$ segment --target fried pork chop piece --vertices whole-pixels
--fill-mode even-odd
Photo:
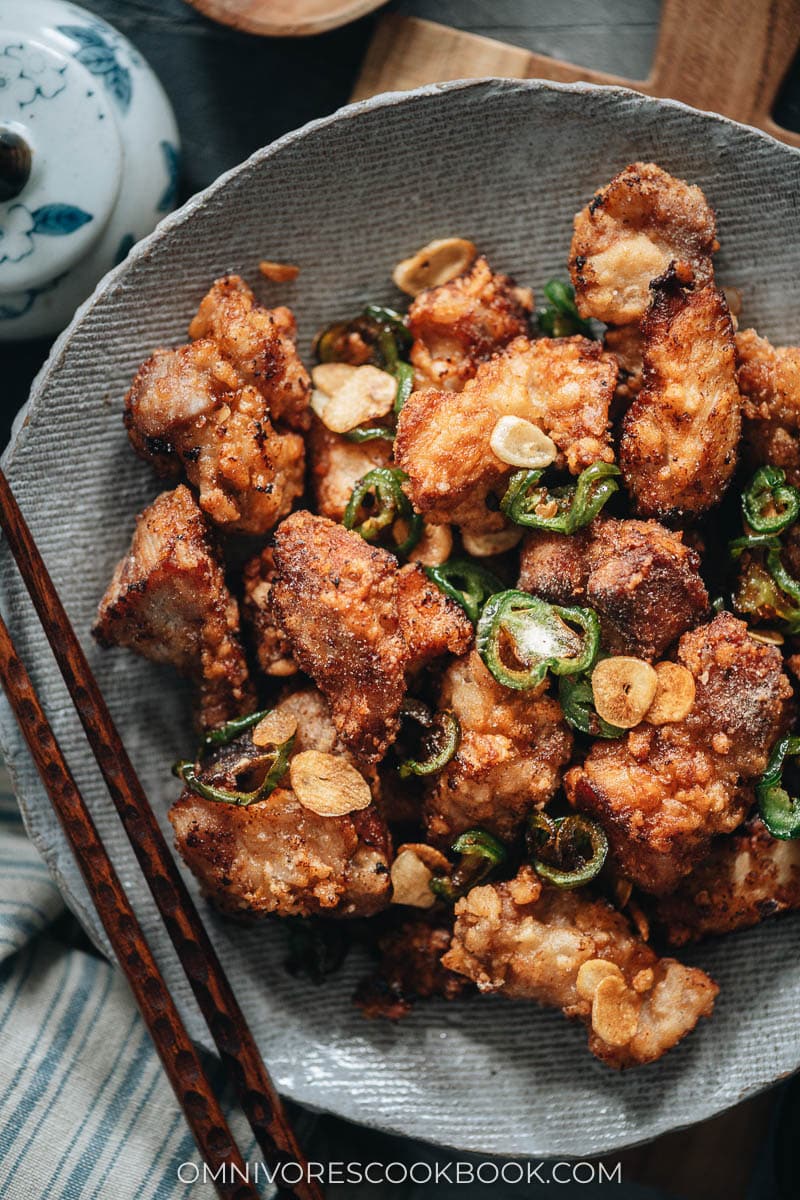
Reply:
[[[407,491],[415,506],[431,524],[454,523],[477,533],[496,531],[506,523],[501,513],[487,508],[486,499],[493,491],[502,495],[515,468],[498,459],[489,442],[499,418],[510,415],[526,418],[545,432],[558,446],[557,466],[576,474],[597,460],[613,462],[608,413],[617,378],[617,361],[597,344],[580,336],[562,339],[516,340],[479,369],[460,394],[430,390],[414,392],[400,414],[395,445],[396,462],[409,476]]]
[[[700,556],[683,542],[682,533],[674,533],[654,521],[619,520],[600,517],[585,529],[571,536],[541,531],[528,533],[521,552],[519,587],[557,604],[587,604],[600,616],[603,647],[612,654],[630,655],[651,660],[659,659],[670,645],[699,621],[708,610],[708,595],[699,574]]]
[[[457,392],[474,374],[479,364],[517,337],[528,333],[534,298],[529,289],[516,286],[508,276],[493,273],[484,256],[475,259],[470,269],[450,282],[420,293],[411,304],[408,314],[408,327],[414,339],[410,357],[415,368],[417,388],[429,386]]]
[[[381,937],[378,943],[380,959],[376,972],[362,983],[354,998],[366,1017],[397,1020],[407,1015],[416,1001],[436,997],[451,1001],[472,990],[472,985],[465,977],[448,970],[441,964],[442,955],[449,949],[452,935],[452,922],[438,912],[434,915],[426,914],[405,922],[398,928]]]
[[[182,466],[190,482],[198,489],[201,508],[215,524],[227,530],[260,535],[270,530],[303,491],[304,461],[303,438],[296,432],[281,432],[272,424],[264,396],[251,384],[241,384],[234,366],[221,354],[217,343],[208,338],[172,350],[160,349],[139,368],[126,399],[125,422],[133,448],[162,472],[174,473]]]
[[[276,913],[283,916],[325,913],[336,917],[369,916],[388,904],[390,888],[389,863],[390,847],[388,831],[374,806],[342,816],[320,816],[303,806],[291,790],[280,786],[266,799],[244,808],[203,798],[186,788],[170,811],[177,848],[208,896],[222,909],[229,912]],[[265,772],[263,753],[247,735],[225,748],[199,773],[202,782],[233,790],[245,779],[247,789],[257,786],[257,771]]]
[[[739,390],[743,398],[743,453],[752,468],[767,464],[784,469],[789,482],[796,486],[800,485],[800,347],[774,347],[751,328],[735,335]]]
[[[745,623],[723,612],[710,623],[682,636],[676,658],[695,676],[695,703],[683,721],[655,727],[643,722],[618,741],[594,742],[583,765],[571,768],[564,781],[570,803],[597,818],[607,832],[617,871],[647,891],[660,895],[674,890],[708,852],[713,836],[736,829],[752,802],[752,781],[764,771],[773,744],[787,726],[791,686],[782,669],[782,658],[777,648],[751,639]]]
[[[673,894],[659,899],[654,913],[670,944],[679,946],[706,936],[723,934],[755,925],[775,914],[800,908],[800,841],[786,841],[773,838],[758,818],[736,834],[718,839],[708,856]]]
[[[269,601],[271,587],[275,574],[274,556],[272,548],[268,546],[245,563],[243,570],[243,593],[241,609],[243,623],[250,632],[259,667],[265,675],[273,677],[284,677],[296,675],[298,668],[291,655],[291,646],[286,636],[275,621]]]
[[[118,565],[100,605],[93,633],[102,646],[125,646],[158,663],[169,663],[199,686],[198,720],[202,728],[211,728],[254,708],[254,696],[240,639],[238,606],[226,586],[223,568],[214,553],[206,522],[189,489],[181,484],[172,491],[163,493],[139,515],[129,552]]]
[[[639,322],[650,304],[650,282],[667,271],[671,263],[689,268],[699,288],[713,279],[712,255],[717,248],[715,215],[701,190],[668,174],[656,164],[635,162],[617,174],[608,184],[598,190],[588,205],[576,215],[570,255],[570,270],[580,314],[618,327]]]
[[[624,417],[620,447],[620,467],[638,515],[665,518],[699,516],[721,500],[734,471],[741,428],[741,399],[736,382],[733,327],[724,296],[712,285],[687,291],[677,273],[670,271],[653,283],[653,300],[643,324],[644,385]]]
[[[235,368],[241,381],[256,387],[267,402],[270,416],[298,430],[309,428],[311,381],[296,351],[297,328],[294,316],[288,308],[280,307],[270,310],[260,304],[247,284],[235,274],[216,281],[202,301],[188,331],[193,340],[211,338],[217,345],[220,352]]]
[[[710,1016],[718,988],[703,971],[686,967],[672,958],[659,958],[647,944],[632,934],[624,918],[603,900],[590,900],[582,889],[565,891],[543,885],[530,867],[523,867],[513,881],[475,888],[456,904],[456,922],[451,947],[443,959],[444,966],[471,979],[483,993],[498,993],[513,999],[533,1000],[547,1007],[560,1008],[566,1016],[583,1021],[589,1027],[589,1048],[596,1057],[616,1068],[656,1061],[694,1028],[701,1016]]]
[[[347,440],[344,436],[331,431],[314,415],[307,442],[310,482],[318,514],[338,522],[342,520],[349,500],[356,483],[372,469],[390,465],[392,456],[392,442],[376,439],[358,444]]]
[[[478,654],[475,650],[452,664],[444,675],[438,708],[454,712],[461,726],[461,740],[456,755],[432,780],[426,795],[424,814],[429,838],[441,845],[449,845],[456,835],[477,825],[505,839],[516,835],[528,813],[544,806],[556,791],[572,750],[572,736],[557,701],[544,693],[545,685],[535,691],[513,692],[496,683]]]
[[[473,636],[471,624],[458,604],[429,589],[422,569],[414,565],[400,571],[395,557],[329,520],[300,511],[283,521],[275,536],[276,576],[272,584],[271,601],[277,622],[289,639],[295,661],[317,684],[330,703],[335,726],[348,747],[366,763],[380,760],[397,734],[408,673],[446,650],[461,654]]]

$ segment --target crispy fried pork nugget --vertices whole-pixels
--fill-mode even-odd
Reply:
[[[407,491],[416,508],[432,523],[453,523],[477,532],[489,532],[504,526],[502,515],[487,508],[486,499],[492,491],[503,492],[514,468],[497,458],[489,445],[494,428],[501,416],[512,415],[528,419],[552,438],[559,451],[556,465],[576,474],[597,460],[613,462],[608,413],[617,378],[617,361],[596,343],[582,337],[559,339],[518,339],[478,369],[476,375],[459,394],[430,390],[414,392],[400,414],[395,445],[396,462],[409,476]]]
[[[772,745],[786,728],[791,690],[778,649],[751,639],[745,623],[724,612],[711,622],[681,637],[677,658],[695,677],[695,703],[683,721],[655,727],[644,722],[618,741],[594,742],[583,765],[571,768],[564,781],[570,803],[600,820],[607,834],[618,872],[651,893],[666,894],[707,855],[713,836],[736,829],[752,802],[752,781],[765,770]]]
[[[169,813],[176,837],[177,848],[207,894],[223,911],[298,915],[368,916],[389,904],[389,833],[374,806],[342,816],[320,816],[304,807],[291,790],[279,786],[267,799],[245,807],[207,800],[186,788]],[[201,781],[232,790],[245,778],[247,789],[256,786],[256,772],[265,770],[263,754],[247,735],[224,749],[200,772]]]
[[[392,456],[391,441],[376,439],[358,444],[347,440],[344,436],[331,431],[314,415],[307,443],[310,481],[314,496],[316,510],[320,515],[338,522],[342,520],[346,507],[356,483],[373,468],[389,466]]]
[[[471,625],[458,605],[429,591],[423,571],[416,565],[399,570],[395,557],[327,519],[298,511],[281,524],[275,536],[275,575],[270,596],[276,618],[291,643],[294,660],[313,678],[331,705],[334,723],[346,744],[366,763],[380,760],[397,734],[408,674],[452,645],[458,651],[472,635]]]
[[[448,970],[441,964],[442,955],[450,948],[453,921],[438,913],[426,913],[407,921],[381,938],[378,943],[380,959],[377,971],[359,987],[354,999],[366,1017],[397,1020],[407,1015],[416,1001],[431,998],[455,999],[472,989],[471,983],[464,976]]]
[[[526,538],[521,552],[519,587],[557,604],[587,604],[600,615],[603,645],[609,652],[655,660],[681,635],[693,627],[708,610],[708,595],[699,574],[700,556],[683,542],[682,533],[674,533],[656,522],[600,518],[574,536],[533,530]]]
[[[274,555],[271,547],[267,546],[245,563],[243,570],[243,592],[241,608],[243,625],[249,630],[259,666],[265,675],[275,677],[286,677],[296,675],[298,668],[291,655],[291,646],[286,636],[276,623],[269,601],[271,587],[275,574]]]
[[[759,819],[755,819],[739,832],[718,839],[706,859],[684,880],[675,892],[658,900],[654,913],[670,944],[679,946],[706,936],[722,934],[753,926],[775,914],[800,908],[800,841],[787,841],[773,838]]]
[[[752,468],[767,464],[784,469],[789,482],[796,486],[800,485],[800,347],[774,347],[751,328],[736,335],[736,348],[738,385],[743,399],[743,454]]]
[[[450,282],[423,292],[414,299],[408,311],[408,325],[414,340],[410,357],[416,370],[417,388],[431,386],[456,392],[474,375],[478,365],[515,338],[528,333],[533,301],[531,290],[516,286],[508,276],[493,273],[485,257],[475,259],[470,269]]]
[[[199,685],[199,724],[207,729],[254,708],[254,696],[240,639],[238,605],[227,589],[223,569],[214,552],[205,520],[188,488],[181,484],[172,491],[163,493],[139,515],[129,552],[118,565],[100,605],[93,633],[103,646],[125,646],[158,663],[169,663]]]
[[[616,358],[619,368],[618,384],[616,391],[616,397],[621,406],[627,404],[640,392],[643,382],[643,344],[640,323],[630,325],[607,328],[604,335],[604,348]]]
[[[456,904],[456,923],[450,951],[443,958],[444,966],[473,980],[481,992],[499,994],[560,1009],[570,1018],[582,1020],[589,1028],[589,1050],[602,1061],[617,1068],[654,1062],[692,1030],[701,1016],[710,1016],[718,988],[702,970],[686,967],[671,958],[659,958],[647,944],[632,934],[624,918],[603,900],[590,900],[582,889],[567,891],[542,885],[530,867],[523,867],[513,881],[475,888]]]
[[[580,314],[618,327],[639,322],[650,304],[650,281],[663,274],[672,263],[690,268],[698,287],[709,283],[713,277],[711,256],[717,248],[715,215],[701,190],[668,174],[656,164],[635,162],[617,174],[608,184],[598,190],[588,205],[576,215],[570,255],[570,270]]]
[[[523,693],[505,689],[494,680],[476,651],[450,665],[444,677],[438,707],[454,712],[461,726],[461,740],[456,755],[434,779],[427,792],[424,812],[429,838],[446,846],[461,832],[478,825],[505,839],[515,836],[528,813],[543,806],[555,792],[572,749],[572,736],[557,701],[544,693],[544,687]]]
[[[279,431],[272,423],[263,395],[252,385],[240,383],[235,367],[222,355],[216,342],[206,338],[173,350],[160,349],[139,368],[126,399],[125,422],[133,448],[163,472],[173,473],[182,466],[190,482],[199,490],[200,506],[213,522],[226,530],[262,535],[290,510],[293,500],[303,492],[304,444],[299,433]]]
[[[202,301],[188,331],[193,340],[210,338],[218,345],[220,352],[235,368],[242,382],[256,387],[267,402],[270,416],[298,430],[305,430],[309,427],[311,380],[296,351],[297,328],[294,316],[288,308],[280,307],[270,310],[258,303],[251,289],[239,276],[232,275],[216,281]]]
[[[624,417],[620,447],[620,467],[638,515],[666,518],[699,516],[721,500],[735,468],[741,427],[741,399],[736,382],[733,328],[725,299],[713,285],[688,291],[672,270],[653,283],[653,300],[643,324],[644,385]]]

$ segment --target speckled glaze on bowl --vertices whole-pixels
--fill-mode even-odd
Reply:
[[[100,652],[89,636],[93,609],[130,537],[135,513],[160,490],[152,473],[130,452],[121,420],[122,400],[134,368],[156,345],[182,340],[198,300],[214,277],[233,269],[255,282],[260,257],[299,263],[301,274],[292,285],[258,285],[263,299],[296,309],[304,351],[318,325],[355,310],[366,300],[399,301],[388,278],[392,264],[432,237],[456,233],[473,238],[496,266],[536,289],[565,266],[573,215],[597,186],[632,159],[650,159],[702,186],[720,215],[718,277],[743,293],[743,319],[780,343],[800,339],[799,153],[746,127],[627,91],[524,81],[464,81],[357,104],[288,136],[252,157],[165,221],[98,288],[54,348],[5,459],[6,469],[154,804],[163,818],[176,789],[169,765],[192,748],[187,690],[169,673],[124,652]],[[800,1043],[787,1034],[787,1017],[800,1015],[799,921],[790,917],[683,955],[708,969],[722,986],[716,1014],[659,1064],[618,1075],[590,1058],[584,1030],[549,1012],[496,999],[423,1006],[398,1026],[366,1022],[350,1005],[350,994],[365,965],[355,957],[321,990],[285,974],[282,932],[271,923],[247,927],[225,920],[208,911],[208,926],[281,1090],[301,1102],[357,1121],[468,1150],[500,1154],[585,1156],[613,1150],[716,1113],[799,1067]],[[86,796],[196,1037],[206,1043],[181,974],[68,703],[63,686],[5,546],[0,557],[3,611]],[[0,739],[18,789],[28,828],[69,902],[101,947],[103,934],[12,718],[2,709]]]

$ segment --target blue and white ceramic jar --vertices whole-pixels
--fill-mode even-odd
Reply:
[[[97,281],[176,205],[179,147],[175,118],[164,91],[148,65],[124,37],[96,16],[63,0],[2,0],[0,36],[0,341],[49,335],[63,328]]]

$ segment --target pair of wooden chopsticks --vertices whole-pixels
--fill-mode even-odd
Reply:
[[[290,1178],[302,1171],[302,1181],[281,1191],[302,1200],[323,1200],[320,1186],[308,1176],[307,1166],[251,1033],[196,908],[183,881],[87,661],[6,478],[0,470],[0,525],[31,597],[99,767],[165,925],[266,1162],[274,1169],[296,1162]],[[224,1200],[257,1200],[258,1193],[249,1182],[242,1157],[163,978],[39,702],[29,675],[16,652],[7,628],[0,617],[0,680],[67,836],[114,951],[127,978],[200,1151]]]

